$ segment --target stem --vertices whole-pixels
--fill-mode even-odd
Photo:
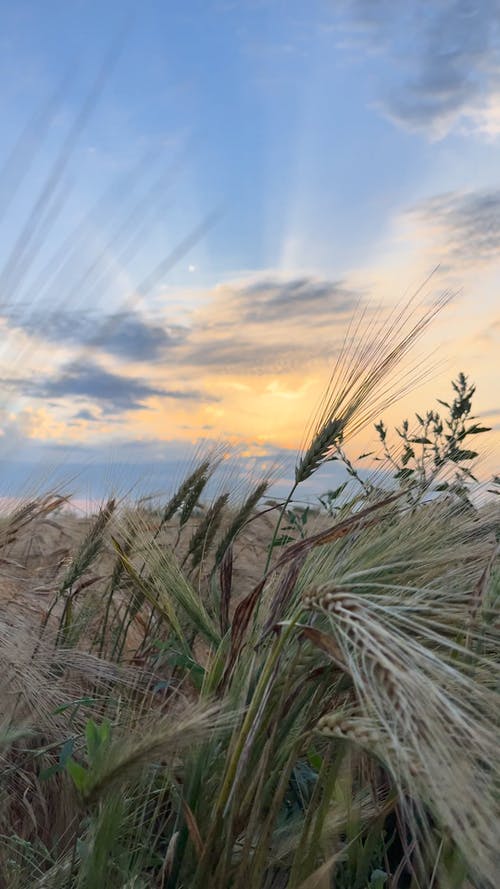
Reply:
[[[283,517],[287,508],[290,503],[295,492],[298,486],[298,482],[295,482],[292,488],[282,506],[280,511],[269,548],[268,554],[264,570],[264,574],[267,574],[273,553],[274,546],[276,541]]]
[[[204,851],[198,865],[193,886],[199,889],[207,875],[207,866],[209,866],[214,842],[221,836],[223,820],[226,814],[226,808],[234,788],[234,784],[238,771],[238,766],[255,718],[256,717],[268,683],[272,677],[274,669],[285,645],[295,629],[295,625],[300,615],[300,610],[298,610],[276,640],[260,675],[250,704],[246,713],[233,751],[226,769],[225,774],[214,810],[211,830],[206,842]]]

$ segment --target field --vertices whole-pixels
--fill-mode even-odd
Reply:
[[[29,887],[162,887],[166,889],[366,889],[495,887],[498,873],[499,773],[498,742],[498,541],[500,525],[495,482],[475,500],[471,438],[488,431],[471,416],[474,387],[460,374],[444,413],[434,411],[400,427],[397,448],[380,421],[373,434],[381,460],[362,476],[345,451],[350,435],[376,417],[388,400],[382,384],[434,314],[428,311],[396,344],[383,328],[378,340],[352,341],[340,357],[324,401],[297,460],[295,482],[286,502],[269,500],[269,478],[255,479],[237,493],[225,486],[229,456],[222,446],[202,455],[166,503],[123,503],[112,497],[92,517],[77,517],[60,491],[27,500],[4,515],[0,527],[2,570],[0,640],[1,685],[0,886],[10,889]],[[347,483],[307,510],[295,503],[296,490],[333,458],[345,467]]]

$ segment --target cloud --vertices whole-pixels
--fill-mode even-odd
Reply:
[[[494,141],[500,134],[500,85],[496,91],[491,93],[484,102],[471,111],[470,118],[472,122],[473,129],[485,136],[487,140]]]
[[[342,282],[303,277],[286,280],[267,275],[250,280],[230,282],[216,288],[208,305],[193,314],[190,332],[178,351],[178,357],[187,366],[228,374],[241,372],[254,375],[288,373],[331,357],[337,347],[336,336],[363,298],[361,291],[352,289]]]
[[[167,328],[153,323],[148,322],[135,312],[113,314],[102,326],[102,332],[96,335],[94,344],[105,351],[131,361],[154,361],[164,357],[168,349],[176,346],[183,341],[186,333],[182,327],[174,325]]]
[[[311,325],[323,323],[325,316],[339,315],[351,312],[359,301],[359,294],[351,290],[339,281],[317,281],[311,278],[305,277],[282,281],[270,279],[255,282],[243,288],[238,292],[233,292],[234,299],[243,321],[251,323],[262,323],[267,324],[274,321],[307,320]]]
[[[286,279],[272,272],[222,284],[207,292],[201,304],[190,313],[189,325],[162,321],[161,317],[153,322],[137,312],[124,312],[111,315],[86,315],[72,311],[31,311],[19,304],[1,308],[10,331],[20,330],[38,340],[63,346],[75,354],[72,367],[62,375],[46,382],[43,389],[29,381],[24,388],[33,394],[36,389],[45,398],[83,395],[136,409],[147,397],[165,395],[164,390],[143,381],[130,382],[130,378],[108,373],[92,362],[78,357],[78,351],[98,353],[129,362],[147,362],[149,367],[156,365],[154,373],[170,371],[177,380],[179,368],[198,375],[200,368],[225,374],[243,372],[258,375],[270,373],[286,373],[331,357],[336,348],[335,335],[365,297],[361,290],[350,288],[343,280],[326,280],[307,275]],[[203,398],[196,383],[194,393],[174,390],[167,396],[174,398]]]
[[[231,339],[224,343],[206,336],[201,343],[186,352],[185,359],[189,365],[221,374],[249,374],[253,376],[265,376],[269,374],[279,374],[296,371],[307,364],[311,363],[310,347],[299,343],[287,344],[271,342],[260,344],[250,339]],[[331,346],[319,345],[314,358],[324,357],[332,351]]]
[[[97,422],[100,420],[100,416],[97,415],[90,411],[86,409],[82,409],[75,414],[74,417],[75,420],[82,420],[90,422]]]
[[[344,23],[364,28],[366,41],[374,48],[384,44],[385,58],[394,82],[380,82],[380,107],[394,122],[410,130],[425,131],[436,137],[442,137],[460,122],[493,136],[496,114],[491,107],[492,96],[498,93],[500,82],[500,7],[497,0],[435,0],[425,5],[418,0],[402,0],[398,3],[366,0],[347,0],[343,3]]]
[[[179,325],[168,325],[150,321],[137,312],[131,311],[107,315],[58,310],[53,312],[46,308],[44,312],[38,311],[34,312],[18,304],[14,306],[3,306],[2,312],[10,327],[20,329],[32,336],[51,342],[68,346],[92,347],[106,353],[128,361],[137,362],[152,362],[164,359],[168,351],[181,343],[185,336],[185,329]]]
[[[435,196],[415,206],[409,214],[410,218],[423,222],[434,243],[444,251],[448,260],[455,265],[476,267],[498,261],[500,253],[500,188],[490,190],[447,193]]]
[[[4,381],[23,395],[51,400],[76,398],[88,400],[101,405],[106,413],[114,413],[141,409],[149,398],[154,397],[173,399],[210,401],[214,400],[213,396],[208,396],[197,390],[188,390],[166,389],[154,386],[144,380],[111,372],[92,362],[74,362],[66,367],[59,375],[38,380],[16,380]]]
[[[0,496],[35,496],[50,490],[58,489],[83,499],[82,506],[112,495],[137,497],[156,493],[158,502],[165,502],[189,471],[200,455],[220,447],[220,439],[206,439],[204,450],[198,444],[176,439],[162,441],[146,438],[101,441],[95,444],[72,443],[70,447],[53,442],[45,442],[26,437],[21,429],[17,428],[16,450],[5,448],[6,441],[0,437],[0,466],[9,468],[0,475]],[[270,471],[274,482],[268,496],[282,498],[288,493],[293,482],[296,451],[267,444],[261,454],[243,455],[237,450],[227,450],[231,460],[225,460],[207,487],[207,499],[219,495],[222,487],[238,498],[242,499],[255,482]],[[312,497],[336,486],[347,477],[338,463],[331,463],[323,468],[308,487],[308,496]]]
[[[98,319],[86,320],[80,330],[77,316],[67,312],[38,326],[36,315],[11,309],[8,315],[10,333],[18,329],[32,333],[39,343],[45,333],[63,346],[63,352],[52,359],[49,349],[40,370],[33,373],[4,374],[3,385],[10,389],[10,396],[45,402],[51,413],[69,427],[83,428],[90,438],[103,424],[121,422],[123,430],[135,420],[123,414],[141,411],[141,424],[163,437],[168,424],[189,425],[198,428],[221,423],[227,409],[239,415],[243,404],[246,425],[263,399],[270,409],[283,390],[267,387],[268,378],[291,376],[289,387],[295,399],[312,376],[318,376],[337,353],[353,310],[364,300],[364,294],[341,281],[331,281],[308,275],[286,278],[270,271],[225,283],[205,292],[197,302],[190,293],[191,309],[183,325],[166,326],[161,319],[153,325],[137,313],[117,316],[120,324],[110,328],[108,315],[100,325]],[[161,362],[151,362],[136,374],[132,367],[115,361],[111,351],[131,357],[164,350]],[[92,326],[98,328],[92,352],[84,343]],[[243,396],[237,388],[238,380],[254,378]],[[103,343],[103,360],[98,360],[97,343]]]

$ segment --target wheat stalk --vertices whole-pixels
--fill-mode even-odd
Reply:
[[[396,382],[388,379],[437,315],[451,301],[453,295],[447,291],[429,307],[415,307],[415,294],[395,316],[392,312],[374,335],[369,317],[363,331],[361,327],[365,319],[364,312],[357,319],[353,319],[354,333],[346,337],[318,411],[311,424],[310,441],[297,462],[295,473],[295,486],[306,480],[326,461],[332,457],[335,448],[369,423],[391,404],[412,389],[422,377],[422,370],[410,369]],[[413,314],[420,309],[418,319],[413,321]]]

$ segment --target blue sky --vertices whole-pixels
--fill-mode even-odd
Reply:
[[[495,0],[399,0],[345,0],[338,2],[267,0],[102,3],[0,2],[0,318],[4,334],[2,362],[3,449],[20,479],[23,461],[34,466],[57,448],[99,465],[140,441],[147,465],[160,444],[174,459],[200,437],[227,437],[259,457],[292,451],[324,382],[350,311],[358,300],[393,303],[441,263],[430,290],[451,286],[461,295],[428,342],[448,359],[442,374],[400,409],[427,406],[460,368],[478,381],[479,408],[497,427],[500,411],[496,389],[499,320],[496,312],[500,245],[500,8]],[[110,58],[102,86],[60,169],[53,165],[106,60]],[[59,169],[36,229],[32,209],[54,170]],[[217,214],[201,235],[195,231],[215,210]]]

